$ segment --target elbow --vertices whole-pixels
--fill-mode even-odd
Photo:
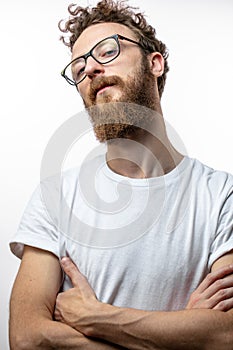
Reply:
[[[26,337],[17,335],[11,335],[10,338],[10,350],[29,350],[34,348],[34,345],[32,341],[31,340],[29,341]]]
[[[16,332],[10,330],[9,340],[10,346],[10,350],[24,350],[41,349],[45,349],[47,348],[42,345],[43,341],[35,331],[31,331],[28,329],[22,330],[21,328],[21,331]]]
[[[23,334],[18,328],[19,327],[13,327],[10,321],[9,330],[9,338],[10,350],[14,350],[29,349],[30,345]]]
[[[42,349],[44,350],[48,348],[46,347],[44,347],[41,342],[39,342],[36,340],[35,339],[22,336],[13,336],[15,337],[10,337],[10,350],[27,350],[38,349]]]

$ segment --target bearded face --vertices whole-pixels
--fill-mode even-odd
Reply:
[[[107,77],[97,77],[91,82],[89,95],[84,102],[86,108],[91,119],[96,137],[101,142],[103,142],[118,138],[127,138],[133,135],[136,130],[146,128],[152,121],[156,107],[155,79],[153,74],[151,73],[148,60],[144,58],[139,64],[139,67],[136,68],[133,76],[131,76],[125,81],[116,75]],[[101,94],[101,98],[97,98],[97,92],[106,86],[116,86],[121,92],[120,98],[114,99],[107,89]],[[144,108],[140,108],[142,105],[152,112],[143,113]]]

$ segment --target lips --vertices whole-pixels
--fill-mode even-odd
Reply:
[[[108,88],[114,85],[115,84],[101,84],[100,86],[96,88],[94,93],[96,98],[97,94],[101,93],[102,92]]]
[[[97,94],[104,92],[104,90],[112,86],[118,85],[117,86],[121,87],[119,88],[123,88],[124,84],[121,78],[117,76],[113,75],[115,76],[108,76],[110,77],[103,76],[95,77],[97,78],[93,79],[90,85],[90,90],[89,95],[90,105],[93,104],[93,105],[96,104],[96,100]]]

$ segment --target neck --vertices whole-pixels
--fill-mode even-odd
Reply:
[[[137,178],[147,178],[161,176],[170,172],[179,164],[183,157],[178,151],[174,149],[167,136],[165,125],[162,115],[157,116],[154,123],[150,126],[149,130],[138,129],[126,138],[111,140],[107,145],[107,165],[115,172],[126,177]]]

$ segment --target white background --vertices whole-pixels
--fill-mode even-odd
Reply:
[[[0,350],[9,350],[7,339],[8,307],[9,295],[19,262],[9,251],[8,242],[16,230],[24,208],[33,190],[39,181],[41,159],[45,148],[54,131],[69,118],[82,109],[82,104],[74,88],[67,85],[60,76],[60,71],[70,59],[68,49],[58,40],[60,35],[57,26],[59,19],[68,17],[66,9],[70,1],[66,0],[54,1],[5,0],[0,2],[1,29],[0,81],[1,85],[1,117],[0,140],[1,164],[0,201],[1,211],[0,222],[1,242],[0,247],[1,251],[0,328]],[[233,108],[232,104],[233,58],[233,0],[227,0],[142,0],[129,1],[137,5],[147,13],[149,22],[157,29],[158,37],[168,45],[170,53],[169,63],[170,69],[162,103],[165,118],[176,130],[185,144],[188,154],[215,168],[233,173],[232,150],[232,130]],[[92,137],[83,143],[95,144]],[[82,6],[95,1],[79,1]],[[82,157],[83,146],[79,151]]]

